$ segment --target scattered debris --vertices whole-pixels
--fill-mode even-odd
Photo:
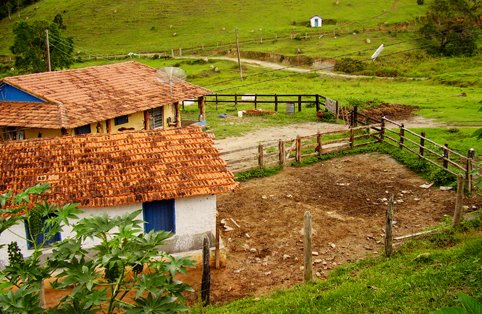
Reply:
[[[283,260],[286,260],[290,258],[291,256],[287,254],[284,254],[283,256]]]
[[[420,188],[427,189],[431,187],[434,183],[433,182],[429,184],[424,184],[419,186]]]
[[[229,219],[239,228],[241,228],[239,224],[232,218]]]
[[[319,252],[315,251],[313,251],[312,254],[314,256],[318,256],[319,254]]]
[[[332,248],[335,249],[336,247],[336,245],[335,244],[330,242],[328,245]]]
[[[443,191],[448,191],[453,189],[453,187],[449,186],[440,186],[440,190]]]

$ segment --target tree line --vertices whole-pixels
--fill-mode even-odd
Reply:
[[[12,15],[17,12],[21,10],[20,9],[37,2],[40,0],[1,0],[0,3],[0,19],[7,18],[11,18]]]

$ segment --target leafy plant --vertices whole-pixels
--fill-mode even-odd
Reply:
[[[16,224],[25,222],[29,227],[30,233],[28,237],[33,249],[32,255],[24,259],[18,249],[18,245],[11,243],[9,247],[10,264],[0,271],[0,288],[7,289],[7,293],[0,295],[0,312],[11,313],[67,313],[117,313],[122,310],[131,313],[155,313],[178,312],[186,309],[183,304],[183,292],[191,290],[189,286],[175,279],[176,273],[183,272],[194,263],[187,258],[176,258],[158,249],[171,234],[160,230],[143,233],[143,221],[136,219],[141,211],[129,213],[122,216],[110,217],[106,215],[98,215],[80,219],[72,227],[73,235],[56,243],[47,262],[41,262],[41,256],[47,244],[65,226],[81,212],[75,205],[69,204],[62,207],[52,205],[40,200],[43,193],[48,190],[48,185],[38,185],[16,195],[10,192],[0,195],[0,203],[3,216],[8,218],[0,218],[0,233]],[[49,278],[55,279],[52,284],[53,289],[72,289],[69,294],[61,298],[58,304],[51,309],[45,310],[41,301],[43,281]],[[85,248],[86,240],[94,241],[95,247]],[[53,272],[59,273],[54,277]],[[33,204],[33,209],[28,208]]]
[[[482,303],[478,302],[475,298],[469,296],[461,292],[458,296],[458,301],[463,305],[460,307],[448,307],[442,308],[436,311],[432,312],[432,314],[473,314],[482,313]]]

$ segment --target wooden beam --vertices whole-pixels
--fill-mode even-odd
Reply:
[[[198,98],[199,117],[199,121],[205,121],[206,117],[205,116],[205,104],[204,100],[205,100],[204,96],[201,96],[199,97]]]

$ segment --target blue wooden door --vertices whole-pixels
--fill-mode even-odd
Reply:
[[[157,231],[162,230],[170,232],[175,233],[175,200],[162,200],[160,201],[147,202],[143,203],[143,217],[145,222],[144,225],[144,229],[146,233],[152,230]]]

